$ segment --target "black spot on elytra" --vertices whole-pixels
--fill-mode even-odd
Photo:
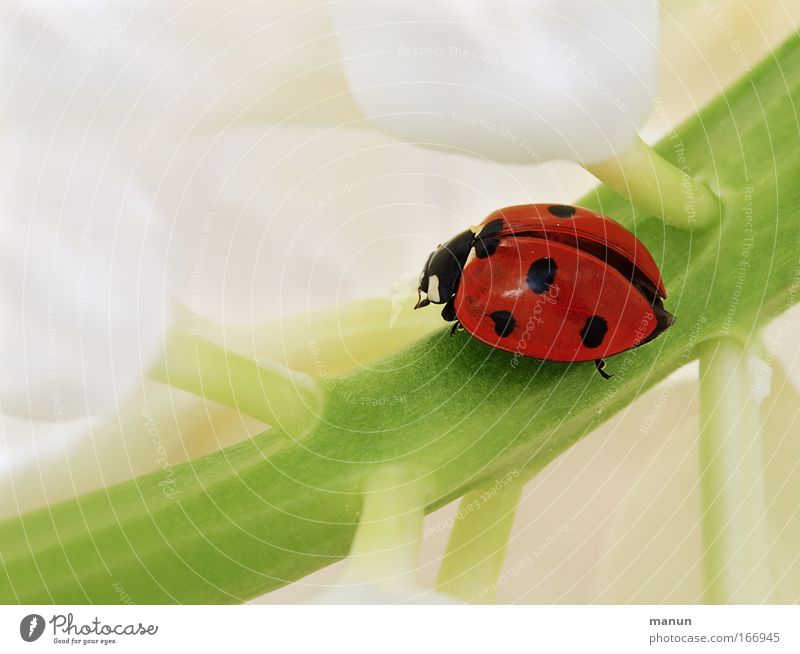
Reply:
[[[557,268],[556,262],[553,259],[545,257],[534,261],[529,268],[527,275],[527,283],[529,288],[534,292],[540,294],[546,292],[554,280]]]
[[[505,337],[511,334],[515,328],[516,322],[512,314],[509,311],[499,310],[488,315],[493,321],[496,334],[501,337]]]
[[[500,238],[486,238],[478,237],[475,242],[474,247],[477,258],[482,259],[489,257],[495,252],[500,242]]]
[[[492,236],[496,234],[503,229],[504,223],[502,219],[498,218],[488,223],[483,227],[478,235],[480,238],[484,238]]]
[[[601,345],[608,330],[608,325],[605,319],[598,315],[594,315],[587,318],[586,322],[580,333],[584,346],[588,348],[595,348]]]
[[[574,216],[576,212],[576,208],[574,206],[566,205],[548,205],[548,211],[553,215],[560,218],[570,218]]]

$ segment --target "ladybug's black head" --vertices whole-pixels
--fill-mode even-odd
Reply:
[[[438,247],[429,257],[420,276],[419,289],[420,298],[415,308],[421,308],[431,303],[440,304],[447,303],[455,294],[463,269],[476,236],[472,230],[466,230]],[[422,297],[423,292],[427,297]]]

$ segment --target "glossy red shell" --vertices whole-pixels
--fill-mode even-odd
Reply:
[[[563,207],[558,211],[574,209],[573,218],[553,216],[548,208],[562,205],[524,205],[502,209],[490,215],[476,231],[501,217],[503,225],[494,224],[491,229],[491,253],[482,257],[472,254],[465,265],[454,301],[455,315],[467,331],[480,340],[495,347],[524,356],[557,361],[591,361],[614,355],[642,344],[668,327],[672,319],[652,294],[666,295],[659,271],[652,257],[641,242],[614,221],[586,209]],[[554,273],[545,287],[540,279],[532,285],[531,270],[546,261],[546,271]],[[635,271],[634,279],[646,278],[652,285],[649,297],[645,295],[641,282],[633,283],[631,271]],[[603,254],[628,261],[630,271],[620,264],[610,266]],[[497,316],[510,318],[498,326]]]
[[[607,248],[629,262],[649,280],[662,298],[666,298],[666,291],[658,267],[648,249],[629,231],[613,220],[587,208],[567,205],[529,204],[505,207],[490,214],[480,225],[484,226],[500,218],[505,225],[499,235],[535,232],[545,234],[551,238],[556,235],[577,239],[582,242],[591,242]],[[559,217],[550,210],[551,207],[566,210],[574,210],[572,217]]]

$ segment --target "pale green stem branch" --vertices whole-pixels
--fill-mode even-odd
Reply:
[[[628,198],[632,204],[660,218],[668,225],[682,229],[700,228],[718,223],[721,215],[720,199],[707,186],[693,179],[686,168],[679,168],[665,160],[638,137],[631,149],[602,162],[585,165],[586,169],[622,196]]]
[[[293,370],[302,371],[317,377],[337,376],[400,350],[434,330],[441,329],[443,323],[438,313],[412,310],[417,297],[415,282],[392,298],[364,300],[332,308],[317,309],[308,314],[292,316],[254,324],[218,324],[205,317],[194,316],[187,308],[183,321],[201,336],[251,358],[265,358],[281,362]]]
[[[700,345],[700,383],[701,421],[700,456],[702,489],[705,599],[709,603],[769,603],[774,585],[769,562],[769,540],[764,472],[758,406],[751,392],[751,379],[747,370],[746,351],[740,343],[732,338],[722,338]]]
[[[419,558],[426,502],[422,485],[403,467],[390,466],[378,470],[370,476],[365,485],[363,507],[359,520],[359,524],[349,556],[349,565],[343,580],[348,583],[386,583],[396,587],[406,585],[412,587],[419,563]]]
[[[176,331],[166,341],[164,361],[150,371],[151,378],[231,407],[271,425],[278,427],[293,437],[299,436],[314,424],[321,411],[321,391],[308,375],[295,372],[273,362],[257,362],[228,350],[199,336],[183,331]]]
[[[437,581],[437,590],[468,603],[492,603],[495,597],[508,541],[524,482],[523,477],[515,476],[510,479],[505,478],[491,486],[471,491],[462,499],[441,565]]]

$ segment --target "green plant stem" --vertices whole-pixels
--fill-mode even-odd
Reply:
[[[599,163],[586,165],[586,169],[619,194],[630,200],[632,204],[648,213],[658,216],[668,225],[682,229],[700,228],[719,223],[721,216],[720,199],[704,184],[692,178],[687,166],[679,167],[663,158],[638,137],[630,150]]]
[[[199,336],[183,331],[175,331],[167,340],[164,361],[151,371],[151,378],[234,408],[245,414],[277,427],[294,438],[308,429],[319,416],[322,408],[321,392],[312,378],[305,374],[295,372],[275,363],[257,362],[232,352]]]
[[[418,564],[426,502],[422,485],[411,477],[407,471],[397,466],[390,466],[376,470],[365,483],[364,502],[352,548],[349,555],[349,565],[342,581],[348,583],[382,583],[413,586]]]
[[[492,485],[474,490],[463,497],[449,539],[446,552],[441,564],[437,580],[437,590],[468,603],[492,603],[495,597],[513,521],[524,484],[522,477],[516,476],[507,481],[499,481]]]
[[[751,380],[747,370],[745,349],[736,339],[726,337],[703,343],[700,349],[701,437],[700,444],[703,522],[705,601],[709,603],[761,603],[770,601],[775,582],[770,568],[766,494],[758,406],[751,393]]]

